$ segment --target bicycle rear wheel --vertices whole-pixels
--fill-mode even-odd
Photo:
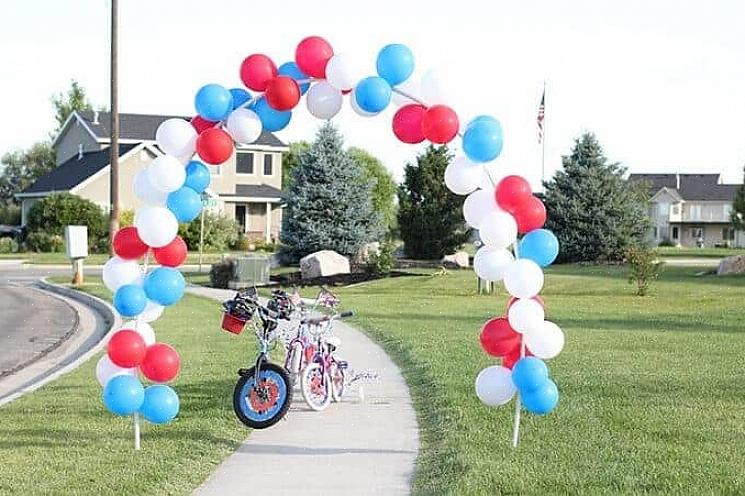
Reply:
[[[283,418],[287,412],[292,401],[292,385],[289,376],[284,368],[272,363],[267,362],[262,366],[258,382],[255,377],[255,367],[251,367],[238,381],[234,389],[233,402],[234,410],[239,420],[247,426],[256,429],[262,429],[270,427]]]
[[[324,373],[320,364],[316,363],[311,363],[305,368],[301,374],[300,386],[303,397],[310,408],[316,411],[320,411],[326,409],[331,401],[331,381],[327,373]]]

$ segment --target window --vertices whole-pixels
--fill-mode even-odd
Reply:
[[[733,206],[730,204],[724,204],[723,207],[724,218],[725,220],[729,220],[731,216]]]
[[[680,206],[677,204],[676,204],[672,206],[672,214],[675,215],[679,215],[680,213]]]
[[[659,228],[655,227],[653,229],[653,236],[656,240],[658,237],[658,229]]]
[[[689,211],[690,219],[695,220],[699,220],[701,217],[701,205],[691,205]]]
[[[669,212],[670,204],[666,202],[662,202],[658,204],[658,212],[659,216],[664,217],[668,216]]]
[[[722,237],[724,241],[734,241],[735,237],[735,231],[733,227],[724,227],[722,230]]]
[[[236,160],[236,172],[239,174],[254,174],[254,153],[238,153]]]
[[[268,176],[274,175],[273,174],[273,156],[269,154],[265,154],[264,157],[264,166],[263,175]]]
[[[677,240],[679,236],[679,229],[677,226],[673,226],[675,227],[672,227],[672,238],[675,240]]]
[[[695,239],[702,238],[703,238],[703,228],[699,227],[695,227],[691,228],[691,237]]]
[[[246,231],[246,205],[235,205],[235,219],[241,229],[241,233]]]

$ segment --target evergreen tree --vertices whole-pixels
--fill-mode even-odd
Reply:
[[[733,208],[731,214],[731,219],[734,227],[738,230],[745,230],[745,167],[743,167],[743,183],[739,188],[733,203]]]
[[[563,170],[557,172],[553,179],[545,184],[545,200],[548,216],[546,227],[555,233],[560,243],[559,261],[567,262],[588,261],[592,262],[622,260],[627,247],[643,244],[649,230],[648,197],[643,184],[629,182],[623,178],[626,169],[618,163],[609,163],[594,134],[587,133],[575,140],[574,147],[570,155],[562,157]]]
[[[363,170],[344,150],[341,136],[330,123],[326,123],[319,130],[313,143],[309,149],[299,154],[299,162],[293,171],[293,179],[288,194],[282,235],[283,253],[292,260],[296,260],[310,253],[325,249],[333,250],[345,256],[353,257],[364,244],[376,238],[380,232],[380,218],[373,210],[371,198],[372,185],[362,183]]]
[[[398,193],[399,204],[398,217],[399,228],[407,256],[419,259],[435,259],[451,253],[468,240],[470,233],[463,219],[462,212],[464,197],[456,195],[448,190],[444,183],[444,172],[452,157],[446,146],[435,147],[430,145],[423,154],[417,155],[417,165],[407,164],[405,170],[405,178],[403,184],[399,186]]]

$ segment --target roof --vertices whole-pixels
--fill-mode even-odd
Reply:
[[[690,201],[733,201],[740,186],[739,184],[720,184],[720,174],[630,174],[629,181],[646,181],[650,183],[650,193],[653,195],[663,188],[676,192],[683,200]]]
[[[252,185],[240,184],[236,186],[236,190],[234,194],[220,194],[220,197],[241,197],[264,198],[281,198],[285,195],[281,190],[266,184]]]
[[[38,179],[31,185],[21,192],[21,194],[55,192],[68,191],[110,164],[110,147],[101,150],[93,151],[84,153],[81,159],[76,155],[52,170]],[[120,157],[135,148],[139,144],[123,144],[118,147]]]
[[[175,118],[188,120],[192,118],[181,116],[119,113],[120,139],[131,140],[154,141],[157,128],[165,120]],[[81,111],[77,114],[82,118],[97,140],[109,141],[110,135],[111,114],[107,112],[98,112],[98,119],[96,120],[94,111]],[[262,135],[251,145],[257,145],[283,147],[287,145],[277,138],[273,133],[262,131]]]

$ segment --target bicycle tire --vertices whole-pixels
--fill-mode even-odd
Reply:
[[[267,361],[262,367],[261,374],[263,379],[266,380],[268,376],[275,380],[279,379],[283,384],[283,388],[278,384],[280,395],[284,395],[284,401],[271,415],[264,419],[251,418],[250,414],[256,417],[261,417],[264,415],[258,412],[253,412],[248,405],[246,393],[250,387],[249,382],[254,381],[254,375],[255,367],[251,367],[238,380],[234,389],[233,400],[234,411],[238,419],[245,425],[254,429],[264,429],[272,426],[285,416],[292,402],[293,390],[293,385],[287,372],[283,367]]]

